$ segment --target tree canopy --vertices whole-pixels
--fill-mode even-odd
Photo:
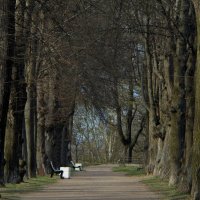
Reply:
[[[147,172],[168,179],[170,185],[177,185],[180,190],[191,194],[193,199],[200,199],[200,128],[199,123],[200,113],[199,78],[200,74],[199,57],[199,4],[197,0],[72,0],[0,0],[0,153],[0,184],[20,182],[21,161],[25,161],[28,178],[47,174],[49,170],[49,162],[53,161],[56,166],[66,165],[73,159],[81,159],[87,162],[116,162],[120,160],[131,163],[134,159],[138,150]]]

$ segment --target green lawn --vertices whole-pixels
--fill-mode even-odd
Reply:
[[[56,176],[52,178],[45,176],[44,177],[40,177],[34,178],[29,179],[22,183],[18,184],[7,184],[6,187],[0,188],[1,199],[17,200],[17,194],[25,193],[42,189],[45,186],[49,184],[55,183],[58,179]]]
[[[150,189],[151,190],[156,192],[162,195],[164,197],[161,199],[166,200],[189,200],[190,198],[191,197],[187,194],[180,193],[176,188],[177,187],[172,187],[168,185],[168,182],[160,179],[161,178],[150,176],[145,176],[145,172],[144,169],[139,168],[136,166],[121,166],[117,167],[114,167],[113,170],[115,172],[122,172],[130,176],[143,176],[140,181],[147,185]]]
[[[144,169],[137,166],[122,166],[118,167],[114,167],[113,170],[115,172],[122,172],[129,176],[144,176],[145,172]]]
[[[157,192],[163,195],[163,199],[166,200],[188,200],[190,199],[190,195],[181,193],[178,191],[176,187],[173,187],[168,185],[168,181],[161,180],[159,177],[154,177],[150,176],[152,177],[148,177],[141,181],[144,183],[149,186],[149,188],[153,191]]]

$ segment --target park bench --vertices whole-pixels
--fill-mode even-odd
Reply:
[[[83,167],[81,163],[75,163],[72,161],[70,161],[71,164],[73,169],[77,171],[78,169],[78,171],[82,171],[83,169]]]
[[[53,166],[53,162],[51,161],[50,161],[51,175],[52,178],[54,174],[60,174],[60,178],[63,179],[63,170],[54,169],[56,168]]]

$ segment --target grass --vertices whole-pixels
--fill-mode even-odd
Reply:
[[[19,194],[40,190],[46,186],[46,185],[54,183],[59,179],[56,177],[51,178],[46,176],[44,176],[42,177],[32,178],[25,181],[25,182],[18,184],[7,184],[6,187],[0,188],[0,192],[2,197],[0,198],[3,200],[3,199],[12,200],[16,200],[18,199],[17,194]]]
[[[190,195],[179,192],[177,188],[174,186],[170,186],[168,185],[168,181],[164,180],[162,180],[158,177],[148,177],[145,179],[141,181],[150,187],[148,188],[152,189],[151,190],[161,194],[162,195],[164,200],[188,200],[190,199]]]
[[[190,195],[181,193],[178,191],[176,187],[173,187],[168,185],[168,181],[163,180],[158,177],[149,176],[145,176],[145,172],[144,169],[139,168],[136,166],[120,166],[118,167],[114,167],[113,170],[115,172],[121,172],[126,174],[124,175],[135,176],[144,176],[141,178],[141,182],[147,185],[150,189],[150,190],[160,194],[162,196],[161,199],[164,200],[188,200],[190,199]]]
[[[139,168],[138,166],[121,166],[119,167],[114,167],[113,170],[115,172],[121,172],[126,174],[124,175],[133,176],[144,176],[145,172],[143,168]]]

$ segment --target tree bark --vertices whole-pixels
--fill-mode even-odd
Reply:
[[[2,70],[3,74],[3,82],[1,82],[2,88],[0,99],[1,101],[0,109],[1,107],[0,118],[0,185],[4,184],[4,167],[5,163],[4,156],[5,133],[7,117],[8,110],[9,106],[9,102],[11,89],[11,83],[12,77],[11,79],[13,64],[14,66],[14,59],[13,61],[15,49],[15,7],[16,1],[14,0],[3,0],[0,2],[2,15],[1,18],[1,22],[0,20],[2,30],[1,32],[4,37],[7,44],[7,46],[4,46],[6,50],[6,53],[5,58],[3,55],[3,62],[1,70]]]
[[[200,78],[199,80],[200,74],[200,27],[200,5],[198,0],[193,0],[194,5],[195,9],[196,16],[197,30],[197,59],[195,75],[195,112],[194,123],[193,140],[192,159],[192,196],[194,200],[199,200],[200,198],[200,151],[200,133],[199,135],[200,129],[199,123],[200,115],[200,93],[199,89],[200,85]]]
[[[33,1],[28,1],[23,0],[18,2],[17,9],[15,14],[17,23],[16,24],[16,37],[15,60],[15,64],[13,70],[13,77],[14,83],[12,89],[12,97],[10,103],[10,112],[13,116],[13,120],[12,122],[11,129],[7,134],[13,135],[12,147],[11,154],[7,157],[9,168],[9,172],[8,176],[9,182],[16,182],[20,181],[19,174],[19,159],[24,160],[26,158],[22,158],[22,146],[24,138],[22,136],[24,120],[24,110],[27,96],[26,95],[25,71],[25,58],[28,39],[30,34],[31,20],[31,16],[33,9]],[[25,9],[27,5],[27,10]]]
[[[148,131],[149,137],[148,135],[149,141],[148,140],[149,144],[148,154],[149,158],[148,163],[150,169],[151,167],[151,172],[149,173],[153,173],[155,165],[156,165],[157,146],[157,141],[154,136],[154,133],[155,127],[157,124],[156,107],[154,99],[153,77],[153,56],[151,50],[150,37],[148,27],[150,25],[147,25],[147,34],[145,39],[146,57],[146,63],[147,71],[146,69],[147,77],[147,81],[148,97],[149,111],[148,116],[149,122]]]
[[[42,80],[38,81],[37,82],[37,126],[36,145],[36,156],[37,170],[37,174],[40,175],[45,175],[45,158],[46,160],[45,151],[45,122],[46,108],[46,104],[44,98],[44,84]]]
[[[185,10],[186,20],[186,28],[188,31],[187,37],[188,37],[189,44],[189,48],[187,48],[187,50],[186,54],[188,55],[188,59],[186,65],[185,81],[186,101],[186,119],[185,140],[185,144],[183,162],[182,162],[180,178],[179,189],[184,192],[190,193],[191,192],[192,182],[192,167],[191,163],[192,159],[192,153],[193,137],[194,115],[194,113],[195,97],[193,85],[194,87],[194,76],[196,61],[196,46],[195,42],[196,38],[196,23],[194,7],[190,1],[188,1],[188,10]]]
[[[36,108],[36,60],[37,44],[36,39],[34,39],[30,41],[29,49],[30,47],[30,58],[28,62],[27,60],[26,66],[26,70],[27,76],[26,74],[27,86],[26,90],[27,94],[27,99],[25,107],[25,121],[26,135],[27,155],[27,165],[28,177],[35,177],[36,175],[36,161],[35,140],[35,132],[36,132],[35,128]],[[35,32],[36,31],[31,32],[34,34]]]
[[[191,33],[190,31],[195,31],[190,29],[189,24],[190,20],[189,19],[189,13],[191,12],[190,7],[191,3],[187,0],[182,0],[180,3],[179,29],[180,35],[179,33],[178,38],[176,44],[176,48],[173,54],[174,71],[173,90],[172,102],[171,113],[171,127],[172,125],[171,134],[171,138],[170,142],[171,150],[171,172],[170,179],[169,183],[173,185],[179,181],[178,177],[180,176],[181,166],[184,162],[183,160],[184,154],[185,137],[186,129],[185,130],[187,120],[186,111],[186,98],[185,87],[186,89],[185,82],[186,68],[188,60],[189,55],[187,47],[190,45],[189,50],[193,44],[188,43],[192,41],[189,37]],[[188,123],[192,123],[192,121],[188,121]],[[190,141],[186,141],[186,143]]]

